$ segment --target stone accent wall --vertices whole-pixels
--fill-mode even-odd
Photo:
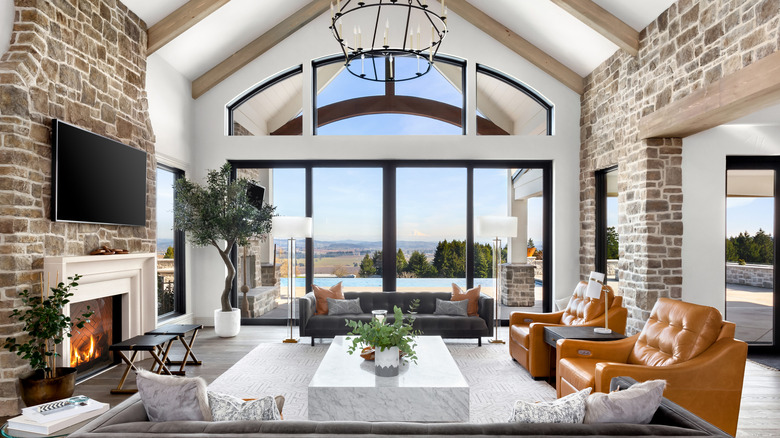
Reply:
[[[772,265],[742,265],[731,263],[726,263],[726,283],[731,284],[745,285],[770,289],[774,289],[773,276],[774,273]]]
[[[585,90],[581,102],[580,199],[580,270],[582,279],[593,269],[595,256],[595,171],[618,164],[618,184],[621,290],[629,315],[627,335],[640,331],[658,297],[681,298],[682,192],[681,139],[664,139],[640,140],[638,125],[641,118],[776,51],[778,44],[780,13],[780,0],[679,0],[640,33],[640,48],[638,56],[634,57],[620,50],[592,72],[585,80]]]
[[[531,307],[535,305],[535,292],[534,265],[530,264],[507,264],[499,265],[499,274],[501,279],[500,304],[512,307]]]
[[[26,288],[39,292],[44,257],[62,255],[83,256],[103,244],[113,248],[126,248],[133,252],[152,252],[156,251],[154,134],[149,119],[145,89],[146,67],[146,25],[117,0],[16,0],[13,34],[8,52],[0,55],[0,199],[0,305],[0,339],[20,335],[20,324],[12,324],[9,319],[10,310],[20,305],[17,292]],[[148,152],[146,227],[111,226],[55,222],[50,221],[51,171],[51,118],[56,118]],[[20,407],[16,386],[17,377],[28,370],[26,363],[3,349],[0,353],[0,416],[17,415]],[[95,182],[111,177],[111,169],[96,169]]]

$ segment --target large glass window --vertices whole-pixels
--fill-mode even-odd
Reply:
[[[297,66],[270,79],[239,98],[235,102],[228,106],[229,122],[229,135],[244,136],[279,135],[302,135],[301,115],[302,111],[303,81],[302,66]]]
[[[463,62],[438,58],[432,70],[422,77],[407,81],[386,83],[370,81],[356,77],[344,68],[342,56],[315,62],[317,91],[315,101],[317,135],[463,135],[464,129]],[[388,57],[386,68],[404,69],[412,71],[416,68],[416,59],[399,57],[391,64]]]
[[[597,187],[596,202],[596,255],[595,270],[606,274],[605,281],[617,292],[620,287],[619,254],[619,236],[618,217],[619,213],[618,198],[618,169],[616,165],[596,172],[596,183]]]
[[[451,283],[457,283],[461,288],[466,288],[466,263],[467,171],[463,168],[398,168],[396,175],[397,248],[396,255],[397,291],[452,291]]]
[[[477,65],[477,135],[551,135],[552,106],[542,98],[519,82],[485,66]]]
[[[176,315],[185,313],[184,290],[184,238],[183,233],[174,229],[173,215],[174,195],[173,185],[176,179],[184,177],[183,171],[174,168],[158,165],[156,173],[156,185],[157,258],[157,310],[158,318],[166,318]]]

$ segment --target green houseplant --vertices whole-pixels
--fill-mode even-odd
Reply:
[[[235,245],[246,246],[249,242],[249,238],[259,236],[262,240],[271,229],[271,222],[275,208],[265,203],[259,208],[254,205],[248,194],[251,181],[241,178],[231,181],[231,165],[227,163],[218,170],[208,171],[205,187],[184,178],[176,180],[174,187],[174,227],[187,233],[188,239],[196,246],[215,246],[227,269],[227,273],[220,298],[221,308],[215,311],[215,330],[220,337],[231,337],[237,335],[240,328],[240,310],[232,308],[229,298],[236,270],[229,255]]]
[[[75,327],[81,330],[94,313],[87,306],[87,311],[74,320],[63,314],[63,307],[70,302],[69,298],[74,294],[70,292],[71,287],[76,287],[81,276],[75,275],[68,278],[68,283],[60,282],[44,296],[43,284],[40,296],[36,296],[26,289],[19,294],[22,301],[22,307],[13,309],[10,317],[23,324],[22,330],[28,334],[23,338],[7,337],[3,346],[29,362],[33,370],[31,375],[21,378],[21,396],[26,405],[31,406],[69,397],[73,394],[76,368],[55,367],[56,351],[57,345],[61,345],[65,337],[72,337],[71,331]]]
[[[399,368],[399,358],[401,354],[408,360],[416,363],[417,358],[415,349],[416,345],[416,337],[421,333],[413,328],[414,313],[406,317],[398,306],[394,306],[394,321],[391,325],[384,319],[380,320],[375,318],[366,323],[360,321],[346,320],[346,324],[352,329],[346,339],[352,342],[347,351],[351,354],[364,346],[374,347],[375,354],[376,374],[380,376],[393,376],[398,374]],[[416,305],[412,304],[412,310],[416,309]]]

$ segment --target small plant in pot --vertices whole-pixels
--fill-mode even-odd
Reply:
[[[3,346],[29,362],[33,370],[31,375],[20,378],[21,388],[21,397],[27,406],[32,406],[69,397],[73,394],[75,383],[76,369],[67,367],[55,367],[55,360],[59,355],[56,351],[57,346],[62,344],[65,337],[71,337],[73,328],[82,329],[94,312],[89,309],[75,320],[63,314],[63,309],[73,294],[70,289],[77,286],[81,276],[75,275],[68,278],[68,283],[60,282],[46,294],[42,284],[40,297],[26,289],[20,293],[22,304],[21,308],[14,308],[10,317],[23,324],[22,330],[27,333],[24,338],[7,337]]]
[[[352,329],[346,339],[352,342],[347,351],[351,354],[365,346],[373,347],[375,355],[375,372],[377,376],[388,377],[398,375],[400,366],[400,356],[404,355],[407,360],[417,363],[416,346],[416,336],[420,335],[419,331],[413,329],[414,314],[406,318],[400,308],[395,305],[394,310],[394,321],[391,325],[384,319],[374,318],[366,324],[361,321],[346,320],[346,324]]]
[[[231,165],[227,163],[218,170],[208,171],[206,185],[204,186],[183,178],[176,180],[174,187],[174,228],[186,232],[190,242],[197,246],[215,246],[227,270],[220,300],[222,308],[215,310],[215,331],[219,337],[231,337],[237,335],[240,330],[240,310],[232,308],[229,298],[236,270],[229,255],[235,245],[247,246],[251,237],[259,237],[262,241],[271,230],[271,223],[275,207],[263,202],[259,209],[250,198],[248,192],[252,182],[246,179],[240,178],[231,181]]]

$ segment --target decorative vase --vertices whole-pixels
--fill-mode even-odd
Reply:
[[[51,378],[44,378],[43,370],[37,370],[27,377],[19,378],[21,389],[21,397],[27,407],[32,406],[72,397],[75,386],[76,368],[66,367],[59,367],[55,369],[55,376]]]
[[[529,247],[531,248],[527,248],[527,257],[532,257],[536,251],[536,248],[534,247]]]
[[[240,309],[234,308],[229,312],[224,312],[220,309],[216,309],[214,312],[214,321],[215,333],[220,337],[226,338],[235,336],[240,332],[241,322],[241,313]]]
[[[391,347],[383,349],[377,347],[375,350],[375,375],[383,377],[388,377],[397,376],[399,373],[400,356],[398,347]]]

